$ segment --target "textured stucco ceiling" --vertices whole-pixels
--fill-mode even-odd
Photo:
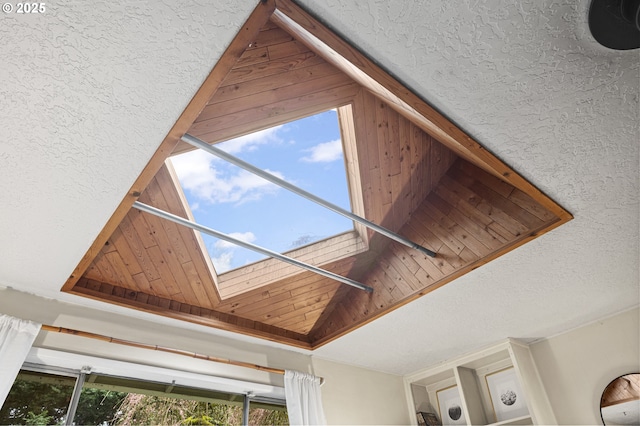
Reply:
[[[440,1],[358,0],[303,1],[305,6],[410,87],[573,214],[575,220],[412,303],[315,351],[313,355],[388,372],[403,374],[507,337],[533,339],[552,335],[639,304],[638,248],[640,51],[615,52],[600,46],[591,38],[586,23],[588,2],[576,0],[457,2]],[[62,2],[49,5],[44,16],[1,15],[0,120],[0,178],[3,188],[0,211],[0,285],[55,298],[137,316],[146,315],[58,293],[60,288],[253,7],[255,2],[232,0],[211,5],[195,2],[136,4],[109,2]]]

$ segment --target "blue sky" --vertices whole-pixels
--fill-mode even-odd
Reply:
[[[354,228],[351,221],[312,202],[264,180],[201,150],[196,150],[171,158],[195,219],[200,224],[274,251],[283,252]],[[332,110],[218,144],[218,147],[309,192],[348,210],[350,206],[341,141],[336,112]],[[203,234],[203,238],[218,274],[265,258],[261,255]]]

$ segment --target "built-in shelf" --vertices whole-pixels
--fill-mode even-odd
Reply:
[[[417,424],[416,412],[435,413],[442,422],[440,406],[444,406],[448,398],[459,399],[459,408],[453,409],[454,416],[460,416],[457,423],[448,423],[448,413],[444,413],[445,417],[443,424],[460,424],[463,418],[467,425],[487,425],[491,426],[514,425],[555,424],[556,420],[529,349],[528,345],[512,338],[488,348],[425,369],[404,377],[408,405],[413,423]],[[512,372],[513,380],[521,391],[518,410],[513,412],[514,418],[498,421],[492,401],[488,377],[502,372]]]
[[[523,416],[490,424],[489,426],[515,425],[533,425],[532,419],[530,415],[525,415],[527,416]]]

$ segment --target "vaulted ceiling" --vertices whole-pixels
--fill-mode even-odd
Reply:
[[[333,108],[339,113],[353,212],[436,253],[435,258],[392,241],[359,225],[353,231],[286,253],[292,257],[372,287],[371,294],[271,258],[218,276],[197,232],[131,207],[134,199],[187,219],[194,220],[170,163],[161,163],[168,157],[194,148],[170,134],[64,287],[64,291],[175,318],[306,348],[316,348],[419,297],[570,220],[571,215],[341,39],[288,0],[260,3],[175,126],[177,136],[180,130],[212,144]]]

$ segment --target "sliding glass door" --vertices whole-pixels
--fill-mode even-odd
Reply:
[[[118,377],[68,371],[55,373],[22,369],[0,411],[0,424],[27,425],[65,424],[90,425],[145,425],[152,424],[175,425],[238,425],[242,424],[259,425],[288,425],[288,420],[284,401],[255,398],[247,398],[243,395],[203,389],[176,386],[172,383],[161,383]],[[245,400],[249,402],[248,419],[243,418]],[[74,394],[74,389],[80,385],[79,394]],[[71,412],[74,418],[68,418]]]

